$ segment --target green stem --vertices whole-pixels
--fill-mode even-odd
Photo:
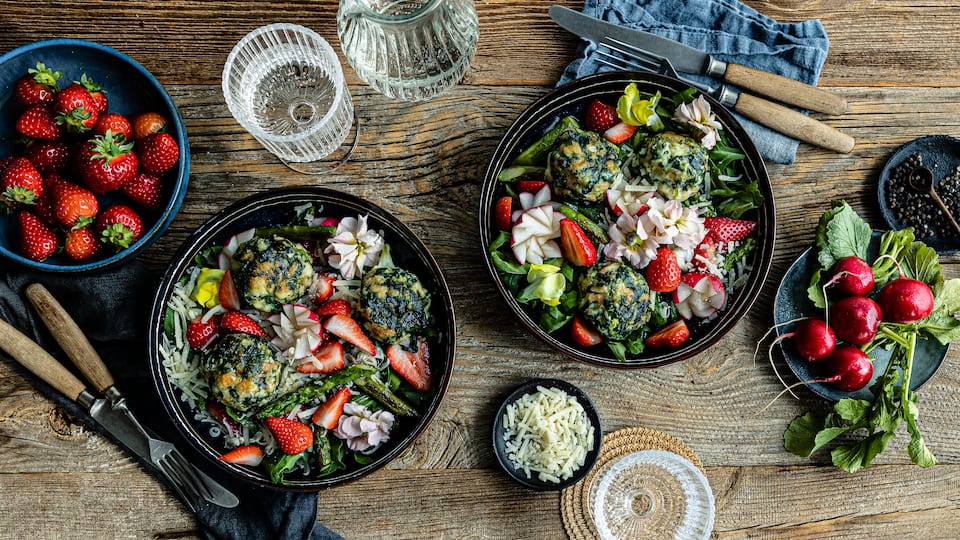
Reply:
[[[901,407],[905,407],[908,402],[908,397],[910,390],[910,381],[912,374],[912,366],[914,358],[917,336],[916,332],[912,332],[907,336],[908,345],[904,351],[903,379],[901,383],[900,393]]]

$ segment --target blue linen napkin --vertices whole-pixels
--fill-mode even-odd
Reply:
[[[0,317],[19,329],[75,373],[70,362],[27,300],[24,291],[30,283],[41,282],[63,305],[84,332],[115,378],[117,387],[127,398],[129,406],[141,421],[163,439],[173,442],[192,463],[204,463],[202,456],[192,450],[166,415],[153,384],[147,361],[146,335],[151,300],[159,284],[159,277],[135,261],[119,268],[94,274],[69,275],[33,272],[5,262],[0,274]],[[210,540],[255,539],[342,540],[340,536],[316,521],[318,493],[294,493],[243,484],[211,468],[203,467],[204,471],[238,496],[241,504],[230,509],[203,502],[195,515],[202,534]],[[0,350],[0,357],[13,365],[44,395],[92,428],[116,443],[81,407],[24,369]],[[150,462],[136,458],[142,467],[165,484],[171,494],[176,494]],[[89,384],[79,373],[78,378]]]
[[[809,20],[797,23],[780,23],[735,0],[585,0],[583,13],[622,26],[639,29],[678,41],[713,55],[720,60],[736,63],[772,72],[810,84],[816,84],[827,55],[829,40],[819,20]],[[775,163],[790,164],[795,160],[798,142],[741,116],[736,115],[764,158]],[[557,86],[591,74],[613,70],[597,61],[595,42],[581,47],[580,56],[568,65]],[[691,78],[708,81],[700,76]]]

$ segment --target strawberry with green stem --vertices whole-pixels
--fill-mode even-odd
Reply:
[[[85,227],[95,222],[99,209],[99,202],[94,193],[84,187],[64,179],[58,175],[53,174],[48,176],[47,181],[50,193],[50,203],[57,222],[61,225],[70,229]]]
[[[59,80],[62,76],[62,72],[49,69],[41,62],[37,62],[36,67],[27,69],[27,74],[18,79],[14,84],[13,95],[16,102],[21,105],[28,107],[40,103],[49,103],[54,100],[59,89]]]
[[[132,151],[133,143],[123,143],[118,135],[109,131],[104,135],[95,137],[82,146],[80,161],[82,178],[87,187],[97,194],[103,194],[121,187],[136,176],[139,164],[137,157]]]
[[[90,226],[70,229],[65,234],[63,249],[67,256],[74,260],[80,261],[88,259],[96,255],[101,246],[94,232]]]
[[[5,168],[0,176],[0,199],[8,210],[13,210],[23,206],[34,205],[42,195],[45,188],[43,177],[33,164],[26,157],[14,157]]]
[[[109,106],[109,102],[106,90],[99,84],[87,75],[83,73],[79,82],[78,83],[89,93],[95,104],[97,113],[100,115],[107,113]]]
[[[143,221],[136,212],[127,206],[116,204],[107,208],[98,215],[94,223],[94,228],[101,242],[113,246],[118,250],[127,248],[142,237],[144,230]]]
[[[64,126],[69,133],[85,133],[93,129],[99,117],[98,105],[94,98],[86,88],[78,82],[74,82],[59,92],[55,101],[55,109],[57,122]]]

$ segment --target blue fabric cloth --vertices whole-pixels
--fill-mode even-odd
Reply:
[[[54,296],[62,301],[65,309],[77,322],[114,376],[117,388],[126,396],[130,407],[141,421],[162,438],[173,443],[194,463],[203,463],[203,457],[196,453],[181,436],[166,414],[155,389],[147,362],[146,332],[149,315],[149,303],[159,284],[159,277],[136,262],[115,269],[92,274],[65,274],[37,273],[6,262],[7,267],[0,271],[0,317],[21,331],[68,367],[73,366],[26,300],[24,290],[29,283],[41,282]],[[195,515],[202,534],[210,540],[251,539],[342,540],[340,536],[317,522],[318,493],[294,493],[243,484],[212,468],[204,467],[204,471],[239,496],[240,504],[234,508],[223,508],[203,502]],[[0,350],[0,358],[11,363],[44,395],[92,428],[116,443],[79,405],[34,376]],[[152,463],[136,458],[146,471],[159,475]],[[166,481],[157,475],[158,481],[166,485]],[[176,492],[168,485],[171,495]]]
[[[829,40],[819,20],[809,20],[797,23],[780,23],[735,0],[586,0],[583,13],[622,26],[639,29],[678,41],[708,53],[723,61],[737,63],[775,73],[810,84],[816,85],[828,52]],[[789,164],[795,160],[798,141],[737,115],[763,157],[775,163]],[[597,61],[595,43],[588,43],[581,47],[579,56],[567,66],[557,86],[591,74],[613,70]]]

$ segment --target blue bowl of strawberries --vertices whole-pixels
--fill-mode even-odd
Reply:
[[[189,181],[189,147],[185,128],[177,107],[159,82],[139,63],[117,50],[86,40],[54,39],[29,44],[0,55],[0,254],[19,265],[50,272],[88,272],[113,267],[129,261],[148,248],[164,233],[179,209]]]

